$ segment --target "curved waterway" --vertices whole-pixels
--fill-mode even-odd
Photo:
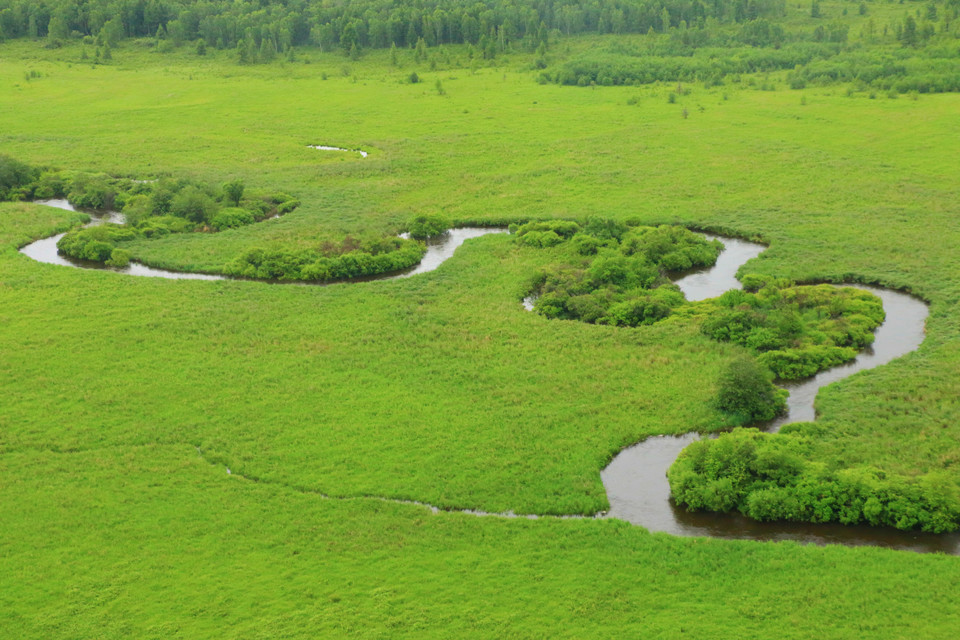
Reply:
[[[705,436],[695,432],[676,436],[653,436],[620,452],[601,474],[611,507],[607,516],[629,521],[653,531],[682,536],[706,536],[719,538],[781,541],[786,540],[816,544],[841,544],[851,546],[877,546],[922,552],[939,552],[960,555],[960,533],[938,535],[863,526],[782,522],[759,522],[737,514],[689,511],[672,503],[666,472],[683,449],[691,443]],[[924,327],[928,312],[927,305],[912,296],[885,288],[851,284],[845,285],[867,290],[881,298],[886,315],[884,323],[876,330],[874,344],[859,354],[855,360],[822,372],[812,378],[783,384],[790,392],[787,414],[765,426],[764,430],[775,432],[785,423],[815,420],[814,400],[820,388],[857,372],[879,366],[918,348],[924,339]],[[675,281],[689,300],[701,300],[719,296],[727,290],[742,287],[735,275],[740,266],[764,251],[765,246],[741,240],[707,235],[709,239],[719,238],[726,247],[715,266],[686,275]]]
[[[182,272],[156,268],[132,261],[125,267],[109,267],[99,263],[74,259],[58,253],[57,244],[66,233],[62,233],[27,244],[19,251],[38,262],[81,268],[112,271],[134,276],[174,279],[215,280],[235,279],[225,275]],[[426,242],[427,250],[420,263],[406,270],[354,279],[350,282],[384,280],[403,278],[434,270],[453,255],[457,248],[468,239],[494,233],[508,233],[507,229],[496,228],[464,227],[451,230]],[[109,222],[121,224],[125,221],[123,215],[117,212],[84,211],[92,217],[85,227],[95,226]],[[34,202],[44,205],[72,211],[79,211],[66,200],[53,199]],[[329,284],[297,281],[283,281],[290,284]]]
[[[941,552],[960,556],[960,533],[938,535],[899,531],[894,529],[830,524],[758,522],[736,514],[688,511],[672,503],[666,472],[683,448],[704,436],[695,432],[676,436],[653,436],[620,452],[601,474],[611,507],[602,517],[622,519],[654,531],[681,536],[704,536],[720,538],[780,541],[785,540],[817,544],[869,545],[922,552]],[[812,378],[783,385],[790,390],[787,415],[765,427],[773,432],[789,422],[814,420],[814,398],[821,387],[865,369],[876,367],[918,348],[924,337],[924,328],[928,307],[914,297],[888,289],[852,284],[880,296],[886,313],[885,321],[876,331],[874,344],[848,363],[823,372]],[[675,281],[689,300],[704,300],[741,286],[735,275],[741,265],[764,252],[765,246],[746,241],[703,234],[709,239],[720,238],[726,247],[713,267],[691,272]],[[73,267],[118,271],[129,275],[178,279],[221,280],[227,276],[170,271],[135,263],[123,268],[106,267],[98,263],[78,261],[59,255],[56,244],[66,234],[58,234],[21,247],[21,252],[37,261]],[[429,241],[423,261],[407,271],[359,280],[400,279],[436,269],[467,239],[493,233],[508,233],[504,228],[458,228]],[[115,212],[88,212],[92,219],[86,226],[123,221],[123,215]],[[542,516],[463,510],[463,513],[481,516],[538,518]],[[66,200],[45,200],[36,203],[76,211]],[[381,498],[386,501],[425,506],[436,512],[445,510],[425,503]],[[525,308],[533,309],[533,296],[523,300]]]

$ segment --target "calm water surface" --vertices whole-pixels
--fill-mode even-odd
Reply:
[[[683,536],[706,536],[731,539],[786,540],[817,544],[871,545],[922,552],[960,553],[960,534],[939,535],[907,532],[886,528],[832,524],[786,523],[762,523],[738,515],[707,512],[690,512],[673,504],[666,475],[667,470],[685,446],[705,436],[689,433],[678,436],[654,436],[620,452],[601,474],[611,507],[608,516],[625,520],[652,530]],[[768,430],[776,432],[784,423],[815,420],[814,401],[819,388],[858,372],[884,364],[919,347],[923,340],[928,308],[923,302],[911,296],[888,289],[859,285],[845,285],[867,290],[881,298],[887,318],[876,332],[872,347],[860,353],[854,361],[828,370],[808,379],[784,384],[789,391],[788,414],[767,426]],[[686,275],[676,281],[689,300],[701,300],[719,296],[727,290],[742,287],[734,275],[743,263],[759,255],[765,246],[736,239],[720,238],[726,247],[715,266]]]
[[[860,526],[795,523],[761,523],[738,515],[707,512],[691,513],[672,504],[666,471],[683,448],[702,436],[696,432],[678,436],[653,436],[619,453],[601,475],[611,507],[606,517],[623,519],[651,530],[682,536],[706,536],[722,538],[764,540],[790,540],[815,544],[874,545],[915,551],[960,554],[960,534],[934,535]],[[884,364],[917,348],[923,340],[927,306],[909,295],[882,288],[850,285],[873,292],[881,298],[886,312],[886,320],[877,331],[873,346],[859,354],[855,361],[823,372],[810,379],[783,385],[791,391],[787,415],[768,426],[774,431],[787,422],[814,420],[813,402],[820,387],[860,371]],[[741,286],[734,276],[741,265],[763,252],[764,246],[737,239],[721,238],[726,247],[715,266],[687,274],[676,281],[689,300],[704,300]],[[225,276],[170,271],[133,263],[122,269],[70,259],[58,254],[56,246],[63,233],[27,245],[19,251],[38,261],[72,267],[117,271],[128,275],[180,279],[220,280]],[[403,278],[437,269],[465,240],[493,233],[507,233],[503,228],[458,228],[428,241],[426,254],[421,263],[406,271],[367,279]],[[89,212],[92,218],[87,227],[109,222],[123,223],[123,215],[116,212]],[[48,200],[37,203],[73,211],[74,207],[64,200]],[[524,299],[524,306],[532,310],[534,298]],[[470,511],[478,515],[512,515]]]

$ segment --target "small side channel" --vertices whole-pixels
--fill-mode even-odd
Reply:
[[[308,147],[314,149],[324,151],[329,151],[352,152],[358,153],[364,158],[368,157],[368,152],[360,149],[349,149],[340,147],[325,145],[308,145]]]

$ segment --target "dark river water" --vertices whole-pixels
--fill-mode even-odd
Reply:
[[[666,472],[684,447],[703,436],[696,432],[677,436],[654,436],[620,452],[601,473],[611,507],[608,516],[625,520],[651,530],[682,536],[707,536],[720,538],[766,540],[788,540],[818,544],[871,545],[915,551],[960,554],[960,534],[939,535],[899,531],[895,529],[832,524],[784,523],[762,523],[739,515],[708,512],[690,512],[672,503]],[[766,426],[765,430],[777,431],[784,423],[815,420],[814,398],[821,387],[863,370],[879,366],[918,348],[924,339],[924,327],[928,312],[927,305],[912,296],[884,288],[848,284],[869,291],[881,298],[886,314],[885,322],[877,329],[872,347],[862,351],[854,361],[822,372],[812,378],[783,384],[790,392],[787,415]],[[676,281],[689,300],[701,300],[719,296],[727,290],[742,287],[734,275],[744,262],[759,255],[766,247],[738,239],[720,238],[726,247],[714,267],[689,274]]]
[[[960,555],[960,533],[939,535],[898,531],[894,529],[832,524],[785,523],[761,523],[739,515],[708,512],[691,512],[672,504],[666,472],[683,448],[703,436],[696,432],[677,436],[653,436],[620,452],[601,473],[611,507],[606,517],[622,519],[656,532],[666,532],[674,535],[761,540],[788,540],[817,544],[871,545],[922,552],[940,552]],[[888,289],[858,285],[848,285],[871,291],[882,299],[887,318],[876,332],[873,346],[860,353],[854,361],[825,371],[810,379],[784,384],[789,391],[788,414],[767,426],[772,432],[789,422],[814,420],[814,398],[821,387],[860,371],[882,365],[919,347],[923,339],[928,307],[916,298]],[[739,267],[765,250],[763,245],[732,238],[720,238],[726,247],[713,267],[686,274],[675,282],[691,301],[717,297],[727,290],[742,287],[735,276]],[[225,276],[163,270],[132,262],[128,267],[116,268],[74,260],[58,254],[56,245],[63,233],[25,245],[20,251],[37,261],[73,267],[117,271],[128,275],[180,279],[219,280]],[[408,270],[365,279],[372,280],[403,278],[433,270],[452,256],[457,248],[468,239],[492,233],[507,233],[503,228],[457,228],[427,242],[427,253],[419,264]],[[115,212],[88,212],[93,217],[87,227],[110,222],[123,223],[123,215]],[[75,211],[66,200],[48,200],[37,203]],[[532,309],[533,297],[524,300],[524,307]],[[476,515],[514,515],[467,511]]]

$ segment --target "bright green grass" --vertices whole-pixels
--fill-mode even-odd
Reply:
[[[540,513],[593,513],[608,506],[598,472],[619,449],[650,434],[717,428],[723,419],[707,406],[723,355],[733,350],[699,335],[696,323],[639,331],[548,320],[523,310],[519,302],[524,281],[551,252],[516,248],[508,236],[472,240],[436,272],[404,280],[320,287],[236,282],[203,283],[139,278],[36,264],[9,249],[0,259],[7,286],[0,290],[0,358],[7,372],[1,387],[8,401],[0,421],[0,447],[7,451],[41,448],[68,450],[117,445],[190,442],[241,473],[338,495],[376,495],[421,500],[438,505]],[[38,206],[0,206],[13,229]]]
[[[243,480],[205,462],[191,446],[112,447],[79,453],[25,452],[0,455],[0,499],[4,505],[4,525],[0,530],[0,627],[8,638],[190,638],[582,638],[586,637],[701,638],[953,638],[960,621],[960,567],[955,559],[874,549],[806,548],[797,545],[684,539],[652,534],[618,521],[516,520],[430,513],[426,508],[371,500],[334,501],[282,487]]]
[[[684,96],[691,115],[687,120],[664,98],[669,87],[585,89],[537,85],[519,57],[503,69],[424,71],[424,84],[399,84],[404,73],[385,64],[385,52],[348,65],[359,80],[335,74],[345,60],[313,53],[314,64],[244,68],[212,59],[155,56],[129,47],[118,52],[116,66],[93,68],[52,61],[12,61],[4,66],[0,81],[16,87],[2,98],[0,138],[4,151],[29,161],[148,177],[162,171],[216,181],[238,175],[257,187],[287,190],[302,198],[303,206],[284,219],[225,233],[177,236],[136,247],[136,254],[155,264],[214,269],[249,246],[295,246],[347,232],[392,233],[413,213],[439,211],[459,220],[506,221],[522,217],[606,215],[719,227],[762,236],[774,244],[750,269],[803,279],[854,278],[910,288],[934,302],[927,346],[918,354],[824,393],[821,409],[841,445],[825,440],[825,454],[878,462],[905,473],[950,463],[958,444],[958,361],[950,344],[959,330],[952,308],[957,292],[955,211],[960,192],[954,169],[960,95],[923,96],[922,100],[849,98],[834,89],[799,91],[762,92],[730,86]],[[306,149],[308,142],[370,149],[371,157]],[[11,58],[33,55],[36,49],[20,42],[2,49]],[[20,68],[40,68],[45,77],[26,83]],[[436,96],[429,82],[443,77],[448,96]],[[917,441],[917,449],[888,446],[905,436]],[[500,264],[480,259],[489,268],[502,272]],[[634,95],[642,96],[638,106],[625,104]]]
[[[473,240],[437,272],[403,281],[311,287],[151,280],[39,265],[12,250],[71,218],[39,207],[4,205],[0,209],[0,461],[5,518],[0,558],[17,577],[1,596],[15,636],[164,635],[257,637],[367,635],[601,636],[617,635],[727,637],[936,637],[956,628],[956,560],[876,551],[673,540],[610,522],[516,522],[429,515],[415,507],[322,501],[291,486],[338,496],[376,495],[490,510],[587,513],[606,506],[598,472],[616,450],[649,434],[715,427],[720,419],[707,406],[719,368],[734,351],[683,325],[627,330],[543,320],[518,305],[531,272],[551,260],[550,253],[517,248],[506,235]],[[960,95],[924,96],[919,101],[847,98],[838,90],[760,92],[733,86],[695,91],[680,104],[667,104],[668,87],[583,89],[537,85],[519,56],[500,69],[425,71],[423,85],[399,84],[410,69],[387,68],[384,53],[350,65],[358,81],[337,75],[344,59],[312,53],[315,63],[245,69],[220,61],[115,50],[116,66],[94,69],[57,60],[77,51],[39,52],[31,42],[0,46],[0,150],[28,162],[146,177],[167,173],[218,182],[240,175],[252,186],[292,192],[304,205],[282,220],[222,234],[185,236],[137,247],[138,255],[158,264],[214,268],[248,246],[292,246],[346,233],[392,233],[413,213],[440,211],[462,221],[599,214],[724,228],[765,237],[772,248],[748,269],[808,280],[850,277],[913,289],[933,303],[927,340],[919,352],[825,390],[818,404],[826,430],[818,455],[836,465],[869,463],[905,474],[952,467],[960,450],[960,370],[955,159]],[[370,158],[305,149],[316,142],[371,150]],[[210,460],[268,484],[247,483],[201,461],[193,445]],[[22,72],[32,67],[45,75],[27,84]],[[434,95],[434,78],[441,77],[448,96]]]

